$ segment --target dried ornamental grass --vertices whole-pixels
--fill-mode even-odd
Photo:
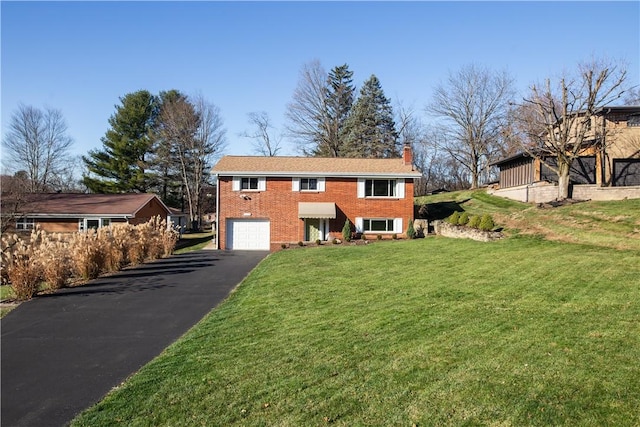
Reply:
[[[65,286],[69,278],[75,276],[85,279],[94,279],[104,272],[117,271],[128,264],[137,264],[172,254],[178,239],[178,233],[167,225],[166,221],[157,216],[146,223],[134,226],[126,223],[116,224],[95,230],[65,235],[59,234],[49,234],[38,229],[34,230],[28,238],[24,239],[16,235],[5,236],[1,239],[0,270],[2,284],[11,284],[18,299],[28,299],[34,297],[43,279],[49,288],[54,290]]]
[[[15,295],[17,300],[26,300],[30,299],[37,293],[42,277],[41,263],[35,261],[33,257],[34,253],[31,246],[20,239],[14,246],[12,251],[6,255],[6,261],[3,266]]]
[[[118,266],[118,270],[131,263],[130,252],[132,244],[132,237],[135,233],[134,226],[128,223],[118,223],[110,225],[110,235],[109,262],[111,264],[111,268]]]
[[[70,255],[69,244],[61,234],[48,235],[43,232],[42,242],[35,252],[35,257],[41,265],[42,269],[43,278],[49,289],[54,290],[59,289],[67,285],[67,281],[72,275],[71,259]]]
[[[104,241],[98,240],[98,233],[94,230],[88,230],[84,232],[75,234],[70,241],[70,249],[73,266],[76,274],[83,279],[96,279],[105,269],[105,264],[107,248]]]

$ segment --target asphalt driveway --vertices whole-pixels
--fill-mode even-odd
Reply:
[[[1,422],[3,427],[18,426],[64,426],[80,412],[98,401],[108,392],[157,355],[199,321],[203,316],[220,303],[268,252],[202,250],[156,261],[103,278],[81,287],[65,289],[53,295],[40,297],[19,306],[1,320]]]

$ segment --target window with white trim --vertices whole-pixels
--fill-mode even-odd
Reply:
[[[366,179],[365,182],[365,197],[395,197],[396,180],[388,179]]]
[[[258,190],[258,178],[256,177],[245,177],[241,178],[241,190]]]
[[[325,177],[308,177],[310,178],[292,177],[292,191],[299,191],[303,192],[307,191],[312,192],[325,192]]]
[[[96,229],[109,226],[111,222],[111,218],[80,218],[78,222],[78,227],[79,231],[85,231],[91,229]]]
[[[233,177],[232,184],[232,191],[266,191],[266,177],[243,177],[237,176]]]
[[[301,178],[300,181],[300,190],[303,191],[309,191],[318,190],[318,179],[316,178]]]
[[[357,232],[364,233],[374,233],[378,234],[391,233],[402,233],[402,218],[363,218],[357,217],[355,223]]]
[[[363,232],[394,232],[394,219],[363,219]]]
[[[32,218],[21,217],[16,220],[16,224],[15,226],[16,230],[30,230],[34,228],[35,220]]]

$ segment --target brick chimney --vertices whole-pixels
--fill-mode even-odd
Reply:
[[[403,148],[403,157],[404,165],[412,165],[412,152],[410,144],[405,144]]]

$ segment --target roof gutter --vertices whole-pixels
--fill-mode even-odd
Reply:
[[[218,178],[221,176],[248,176],[261,177],[265,176],[270,177],[334,177],[338,178],[343,177],[355,178],[378,177],[401,178],[418,178],[422,176],[422,173],[416,171],[403,173],[384,173],[380,172],[376,173],[362,172],[346,172],[342,173],[328,172],[297,172],[277,171],[273,172],[246,171],[219,171],[212,174]]]

